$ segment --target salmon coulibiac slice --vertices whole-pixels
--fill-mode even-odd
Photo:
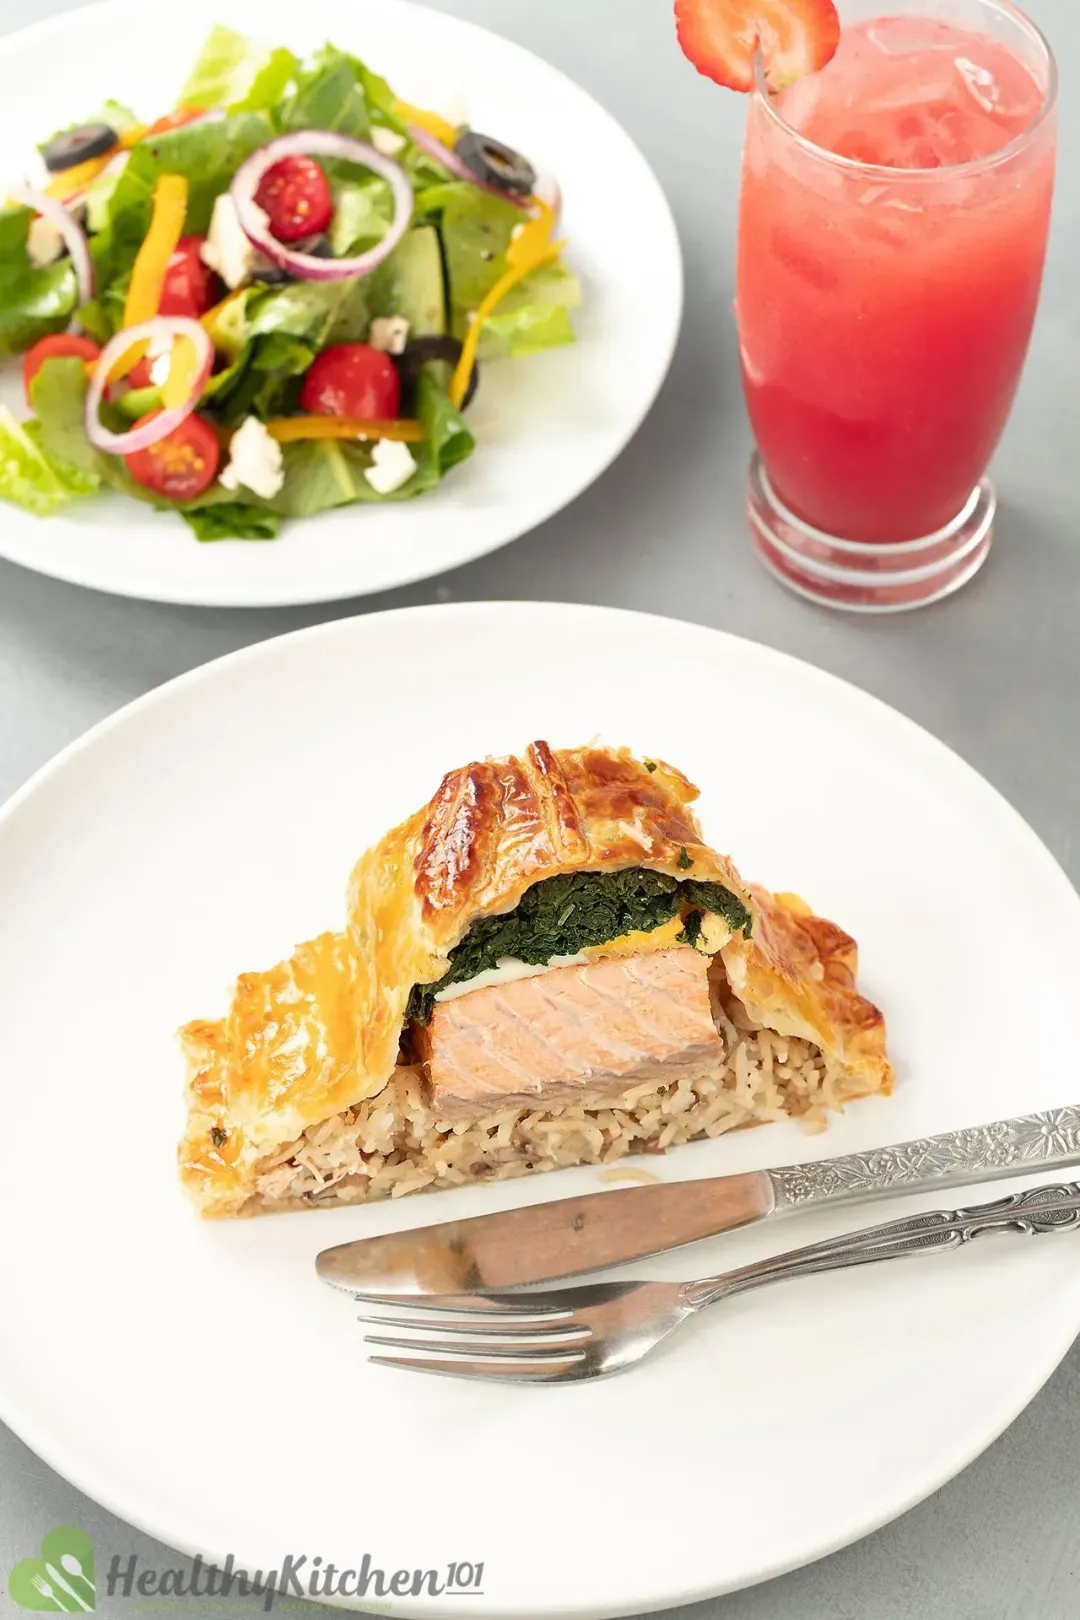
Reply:
[[[475,763],[447,774],[431,802],[360,858],[350,880],[345,931],[322,935],[267,972],[241,974],[226,1018],[186,1025],[188,1126],[180,1149],[181,1179],[203,1214],[228,1215],[352,1202],[651,1152],[783,1116],[821,1117],[850,1099],[892,1089],[882,1014],[856,990],[857,949],[850,937],[796,899],[745,885],[732,863],[705,843],[691,808],[697,790],[673,767],[614,749],[553,750],[538,741],[519,757]]]

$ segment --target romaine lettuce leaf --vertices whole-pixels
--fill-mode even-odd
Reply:
[[[74,269],[67,258],[40,269],[32,265],[27,254],[27,242],[33,211],[26,207],[0,209],[0,359],[22,353],[43,336],[65,329],[74,313],[77,301],[77,287]]]
[[[417,200],[418,211],[424,198],[424,211],[441,215],[441,231],[455,330],[465,325],[468,313],[473,311],[506,270],[505,254],[514,229],[524,218],[518,208],[466,182],[449,182],[432,192],[421,193]]]
[[[463,339],[473,312],[507,269],[506,249],[522,217],[518,209],[464,182],[450,182],[421,194],[426,211],[439,214],[450,291],[453,334]],[[480,360],[524,355],[575,341],[570,312],[581,304],[581,290],[577,277],[560,265],[534,270],[507,294],[484,326],[479,349]]]
[[[264,110],[275,106],[283,97],[298,68],[297,58],[285,48],[271,50],[219,23],[210,32],[176,104],[182,108],[221,109],[230,112]]]
[[[559,264],[535,269],[508,293],[485,323],[479,344],[479,356],[482,361],[503,357],[520,357],[576,341],[570,313],[581,305],[581,290],[578,277]]]
[[[339,180],[333,184],[334,214],[329,230],[329,240],[331,251],[335,257],[349,257],[367,250],[383,239],[390,224],[393,212],[393,199],[388,183],[379,176],[370,175],[361,181]]]
[[[417,396],[417,415],[425,430],[425,440],[418,453],[419,468],[416,477],[425,476],[424,488],[430,487],[455,466],[469,457],[475,448],[475,440],[462,414],[452,403],[445,389],[440,386],[425,368],[419,380]]]
[[[413,494],[417,474],[401,489],[388,496],[380,496],[365,479],[364,471],[371,466],[371,445],[335,440],[309,440],[284,446],[285,481],[281,490],[268,504],[272,510],[290,518],[304,518],[343,505],[404,499]]]
[[[248,337],[286,335],[299,339],[315,352],[325,346],[337,326],[351,323],[350,311],[353,305],[366,303],[366,292],[362,281],[341,280],[324,282],[294,282],[279,288],[268,289],[247,303]]]
[[[84,404],[88,384],[84,363],[78,359],[56,357],[45,361],[30,386],[30,401],[38,422],[27,424],[27,429],[54,463],[61,464],[94,481],[94,487],[102,484],[147,504],[160,505],[158,497],[131,477],[123,458],[98,452],[86,438],[84,427]],[[113,425],[118,429],[129,425],[118,414]]]
[[[280,526],[280,520],[277,514],[256,506],[232,500],[192,509],[181,509],[181,515],[201,542],[211,542],[228,539],[257,540],[276,540]]]
[[[328,45],[296,73],[296,90],[279,109],[278,122],[283,130],[321,129],[335,131],[357,139],[367,139],[370,133],[370,119],[366,95],[354,60]]]
[[[0,498],[41,516],[51,515],[74,499],[91,493],[100,486],[97,477],[49,453],[42,444],[38,423],[19,424],[6,406],[0,406]]]
[[[363,94],[370,121],[391,129],[396,133],[404,133],[405,126],[396,110],[396,97],[387,80],[374,72],[360,59],[328,42],[305,67],[315,75],[344,63],[351,70],[353,77]]]
[[[397,111],[397,99],[387,79],[372,71],[360,58],[340,52],[346,55],[363,89],[373,121],[392,129],[397,133],[404,133],[405,125]],[[326,52],[333,52],[336,48],[328,44]]]
[[[30,404],[37,417],[41,441],[46,452],[77,468],[86,475],[101,479],[103,457],[89,444],[84,431],[84,404],[88,384],[84,363],[76,357],[55,357],[46,361],[39,369],[30,387]]]
[[[370,465],[370,451],[352,444],[329,440],[313,440],[284,445],[283,450],[285,478],[281,491],[268,503],[273,511],[290,518],[308,517],[329,509],[363,500],[374,493],[362,475],[364,467]]]

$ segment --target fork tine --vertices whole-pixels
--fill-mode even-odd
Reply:
[[[444,1319],[423,1320],[386,1315],[370,1315],[363,1313],[356,1318],[361,1324],[394,1328],[412,1333],[436,1333],[485,1337],[513,1336],[518,1337],[527,1335],[537,1340],[542,1336],[567,1336],[588,1337],[592,1331],[585,1324],[577,1322],[569,1312],[565,1321],[560,1319],[488,1319],[480,1315],[464,1320]]]
[[[480,1316],[499,1315],[539,1318],[569,1317],[573,1314],[572,1307],[550,1303],[541,1296],[507,1293],[444,1295],[404,1295],[391,1293],[357,1292],[351,1296],[362,1305],[384,1306],[409,1312],[451,1313]]]
[[[426,1341],[414,1338],[364,1334],[364,1343],[405,1350],[426,1354],[430,1352],[480,1363],[497,1363],[504,1360],[557,1361],[577,1360],[585,1356],[579,1342],[555,1343],[520,1340],[515,1342],[485,1343],[481,1340],[459,1343],[434,1340]]]
[[[373,1364],[399,1369],[487,1382],[540,1383],[577,1380],[589,1376],[577,1363],[564,1360],[535,1360],[529,1364],[497,1363],[479,1363],[456,1359],[448,1360],[372,1355],[368,1359]]]

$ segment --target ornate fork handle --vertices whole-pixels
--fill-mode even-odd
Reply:
[[[774,1257],[716,1277],[686,1283],[681,1302],[695,1310],[740,1293],[781,1280],[956,1247],[988,1232],[1011,1231],[1033,1236],[1080,1227],[1080,1182],[1031,1188],[989,1203],[958,1211],[934,1211],[883,1224]]]

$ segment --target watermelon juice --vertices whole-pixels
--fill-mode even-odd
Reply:
[[[737,276],[737,313],[746,399],[759,453],[751,473],[751,521],[764,560],[798,589],[854,607],[905,607],[952,590],[974,572],[989,548],[994,498],[983,476],[1009,413],[1033,325],[1045,255],[1055,164],[1054,71],[1041,35],[1014,8],[994,0],[923,0],[934,12],[868,16],[866,5],[840,5],[841,41],[832,63],[771,98],[760,90],[752,97],[744,154]]]

